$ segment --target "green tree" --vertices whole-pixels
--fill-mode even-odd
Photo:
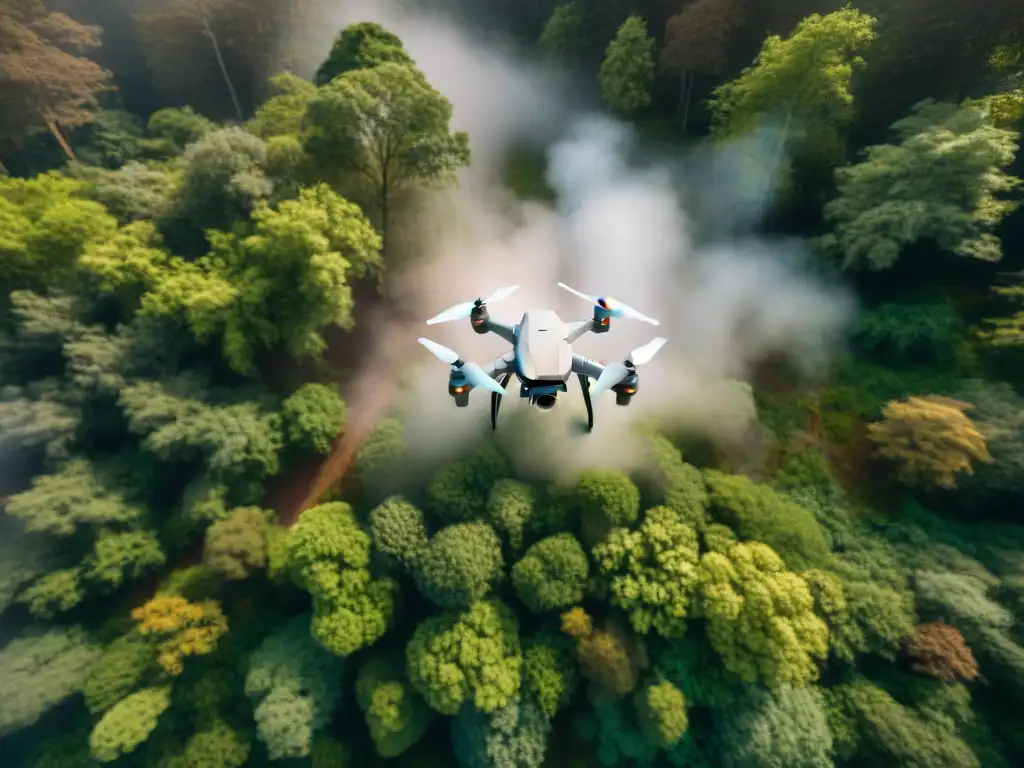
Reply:
[[[516,699],[488,714],[465,706],[451,722],[452,741],[457,763],[460,768],[539,768],[543,765],[549,737],[552,729],[550,720],[534,701]]]
[[[405,753],[422,738],[431,724],[434,714],[409,684],[405,677],[401,662],[378,656],[367,661],[360,667],[356,680],[356,693],[357,703],[364,713],[377,753],[384,758],[393,758]]]
[[[800,571],[825,565],[829,559],[829,547],[822,529],[810,511],[769,486],[756,483],[743,475],[731,475],[715,470],[708,470],[704,475],[708,486],[712,516],[717,520],[729,526],[743,539],[767,544],[781,556],[789,568]]]
[[[253,746],[245,730],[233,727],[225,721],[217,719],[210,726],[193,734],[186,743],[184,750],[184,760],[186,765],[194,766],[210,765],[219,768],[242,768],[247,762]]]
[[[298,199],[284,201],[275,208],[264,205],[253,212],[254,232],[247,236],[212,232],[212,254],[196,263],[182,263],[143,300],[143,312],[154,317],[184,315],[199,341],[220,338],[225,358],[237,372],[254,374],[256,352],[282,343],[296,357],[321,355],[326,345],[319,330],[331,325],[351,329],[353,304],[350,280],[374,272],[380,265],[380,240],[358,207],[321,185],[300,191]]]
[[[708,638],[729,671],[747,683],[762,682],[770,688],[785,684],[800,685],[810,683],[818,678],[817,661],[826,657],[828,650],[828,626],[813,613],[813,598],[805,580],[785,570],[781,558],[768,546],[759,543],[735,544],[725,553],[710,552],[702,556],[700,571],[700,609],[706,621]]]
[[[328,503],[306,510],[288,533],[288,566],[294,580],[311,594],[313,602],[312,636],[326,649],[339,656],[345,657],[373,643],[384,634],[394,614],[398,585],[389,577],[374,578],[370,571],[370,538],[359,525],[351,508],[344,503]]]
[[[147,122],[146,131],[154,144],[154,148],[160,156],[172,157],[182,154],[186,148],[202,139],[207,135],[217,130],[217,124],[196,112],[191,106],[162,108],[153,113]]]
[[[730,768],[763,768],[780,765],[808,768],[830,768],[834,765],[832,752],[833,739],[825,713],[825,703],[819,690],[814,687],[785,687],[767,692],[752,688],[748,690],[736,708],[715,714],[715,744],[721,752],[724,765]]]
[[[337,77],[350,71],[371,68],[387,62],[403,65],[413,65],[413,61],[405,51],[401,39],[377,23],[363,22],[346,26],[336,37],[329,53],[316,72],[315,82],[317,86],[326,85]]]
[[[538,41],[537,45],[542,54],[549,57],[559,57],[569,59],[583,54],[587,43],[585,10],[580,0],[569,0],[558,5],[554,8],[544,26]]]
[[[536,499],[532,488],[528,484],[510,479],[503,479],[496,482],[492,488],[487,505],[487,517],[491,524],[508,545],[512,553],[521,553],[524,546],[525,539],[534,520],[536,509]]]
[[[267,566],[267,537],[269,522],[267,513],[256,507],[235,508],[226,519],[214,523],[206,531],[203,555],[204,563],[212,573],[227,580],[242,580]]]
[[[4,233],[0,243],[0,282],[7,291],[22,288],[41,290],[58,288],[72,277],[75,264],[85,248],[91,243],[104,241],[113,235],[117,227],[116,221],[100,204],[83,198],[87,187],[79,181],[48,173],[30,179],[0,178],[0,220],[3,224]]]
[[[894,142],[868,147],[864,160],[836,171],[837,197],[826,205],[823,214],[834,230],[819,241],[824,251],[840,258],[844,268],[882,270],[892,268],[905,248],[928,238],[950,253],[996,262],[1002,257],[1002,245],[993,230],[1018,204],[1000,197],[1020,184],[1003,170],[1013,162],[1017,149],[1017,133],[994,127],[984,112],[976,108],[926,100],[915,105],[911,114],[893,124]]]
[[[862,678],[856,678],[852,681],[827,690],[829,726],[835,735],[835,750],[838,757],[860,764],[880,765],[884,764],[933,766],[950,765],[978,768],[981,763],[948,722],[930,721],[900,704],[885,691]]]
[[[798,165],[816,172],[831,168],[846,159],[846,132],[853,119],[853,97],[851,84],[854,73],[862,64],[861,54],[873,40],[875,19],[855,9],[847,7],[824,16],[813,14],[803,19],[787,39],[772,34],[764,42],[756,61],[735,79],[716,88],[708,104],[712,118],[712,136],[717,140],[731,140],[750,134],[767,119],[782,120],[781,133],[775,139],[769,163],[769,176],[782,171],[783,156],[793,154]]]
[[[239,127],[226,127],[207,133],[186,148],[182,157],[181,181],[176,190],[167,218],[160,227],[175,251],[190,254],[203,253],[206,245],[206,229],[229,229],[234,222],[249,215],[258,203],[269,198],[273,191],[273,181],[266,175],[267,149],[264,141]]]
[[[640,488],[643,506],[647,508],[658,506],[668,507],[681,516],[682,520],[699,532],[703,532],[709,521],[707,509],[709,493],[699,469],[683,461],[680,451],[664,436],[656,435],[650,439],[649,466],[638,473],[637,481]]]
[[[91,751],[94,758],[103,763],[111,762],[136,750],[150,735],[157,726],[158,720],[171,705],[171,690],[170,685],[144,689],[125,698],[105,713],[97,723],[89,737]]]
[[[390,497],[369,512],[369,526],[374,548],[378,552],[393,558],[405,568],[414,568],[429,544],[424,516],[421,510],[403,498],[395,496]]]
[[[635,704],[640,724],[650,740],[663,749],[668,749],[676,745],[684,735],[688,727],[688,722],[685,695],[667,679],[656,682],[650,682],[638,690],[635,695]]]
[[[380,229],[386,248],[389,232],[391,204],[398,195],[417,186],[450,183],[458,167],[468,164],[470,155],[467,133],[450,131],[452,108],[447,99],[430,86],[422,74],[412,66],[388,62],[372,68],[353,70],[330,81],[309,106],[306,116],[306,149],[321,168],[334,167],[356,175],[371,191],[370,203],[379,214]]]
[[[523,696],[537,702],[544,714],[550,719],[570,703],[577,690],[579,678],[571,639],[565,635],[548,632],[540,632],[525,641],[523,655]]]
[[[661,751],[658,746],[641,726],[632,697],[613,697],[600,690],[592,688],[587,692],[593,715],[585,719],[581,735],[596,746],[596,763],[607,768],[625,768],[629,766],[641,766],[648,768],[656,764]]]
[[[582,601],[589,577],[589,565],[586,554],[577,539],[569,533],[562,533],[541,540],[530,547],[522,559],[513,566],[511,577],[517,595],[530,611],[537,613],[566,608]]]
[[[78,626],[44,630],[37,627],[24,631],[0,650],[0,676],[4,681],[4,703],[0,710],[0,738],[34,724],[48,711],[78,692],[101,653],[101,648]]]
[[[159,672],[155,648],[135,632],[120,636],[110,643],[90,671],[82,690],[89,713],[96,715],[103,714],[124,698],[142,687],[144,682],[152,675]]]
[[[605,542],[594,547],[593,554],[599,576],[610,592],[612,605],[626,612],[633,629],[642,635],[654,631],[664,637],[681,637],[685,632],[685,620],[697,581],[699,551],[697,534],[675,511],[667,507],[656,507],[646,511],[640,529],[614,528]]]
[[[310,754],[316,733],[329,723],[341,696],[340,680],[345,666],[344,661],[327,652],[310,638],[310,615],[301,615],[292,619],[277,631],[265,638],[249,659],[245,682],[245,693],[253,705],[257,732],[272,760],[303,757]]]
[[[404,441],[404,428],[402,422],[392,417],[376,422],[356,456],[354,462],[354,467],[364,489],[374,487],[383,482],[388,471],[393,471],[395,466],[408,454],[408,448]]]
[[[503,456],[491,445],[467,457],[451,462],[439,470],[430,480],[426,489],[427,509],[436,519],[444,523],[468,522],[485,516],[491,492],[497,481],[508,476],[508,466]]]
[[[115,170],[87,167],[82,167],[82,177],[89,185],[87,196],[101,205],[122,224],[143,222],[145,227],[155,232],[152,221],[163,220],[169,211],[172,199],[173,183],[167,171],[149,167],[140,162],[131,161]]]
[[[318,90],[314,84],[289,72],[276,74],[270,81],[271,95],[258,109],[246,126],[248,130],[268,143],[268,150],[272,138],[287,136],[300,136],[302,128],[302,121],[309,104],[316,96]]]
[[[518,694],[521,682],[522,658],[516,617],[508,607],[497,601],[485,600],[473,604],[468,610],[429,617],[418,625],[406,648],[406,671],[413,686],[433,709],[444,715],[455,716],[464,703],[469,702],[480,712],[490,713],[506,705]]]
[[[575,498],[582,520],[582,526],[585,542],[591,545],[598,543],[615,527],[629,527],[638,518],[640,502],[640,491],[625,473],[611,469],[588,469],[580,474],[575,494]]]
[[[503,572],[503,561],[499,539],[492,528],[482,521],[458,524],[444,528],[433,536],[427,547],[417,559],[415,572],[416,582],[422,594],[442,607],[455,610],[466,609],[484,597]]]
[[[137,579],[150,570],[164,565],[166,557],[155,532],[147,530],[118,531],[105,529],[98,533],[91,552],[83,562],[82,577],[85,583],[101,592],[108,593],[120,587],[130,579]]]
[[[598,75],[602,96],[606,104],[616,113],[627,116],[650,104],[654,78],[654,41],[647,31],[646,22],[639,16],[633,15],[625,20],[608,46]]]
[[[282,411],[286,438],[294,447],[307,452],[324,455],[330,453],[334,441],[344,426],[347,412],[345,404],[334,388],[323,384],[311,383],[303,386],[283,402]]]

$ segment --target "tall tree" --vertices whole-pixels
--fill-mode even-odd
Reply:
[[[583,6],[580,0],[572,0],[557,6],[552,12],[542,31],[537,43],[540,50],[546,56],[567,58],[581,55],[586,48],[586,19]]]
[[[754,64],[746,69],[735,79],[714,90],[709,106],[712,114],[712,136],[718,140],[728,140],[749,134],[769,118],[781,118],[782,126],[769,162],[771,170],[778,171],[787,150],[794,155],[798,165],[813,172],[832,168],[844,159],[846,152],[846,133],[853,118],[853,97],[851,87],[853,74],[863,63],[860,54],[874,39],[874,18],[852,8],[845,8],[825,16],[813,15],[803,20],[787,39],[774,35],[766,39]]]
[[[110,72],[80,54],[99,47],[99,28],[80,24],[64,14],[48,12],[40,0],[0,0],[0,105],[0,140],[17,144],[32,134],[47,130],[52,134],[69,160],[74,161],[76,156],[61,130],[87,124],[94,119],[97,95],[112,88]]]
[[[142,12],[137,17],[141,35],[146,40],[149,47],[159,47],[171,38],[175,30],[185,31],[187,35],[207,37],[221,77],[232,102],[237,117],[240,122],[244,120],[244,115],[237,91],[227,68],[217,32],[214,27],[214,14],[223,9],[230,0],[175,0],[167,6]]]
[[[650,104],[654,77],[654,39],[647,33],[646,23],[638,16],[633,15],[626,19],[609,45],[599,71],[598,77],[603,98],[612,110],[622,115],[628,115]]]
[[[377,23],[365,22],[350,25],[342,30],[336,38],[328,55],[317,71],[315,81],[317,85],[325,85],[336,77],[349,71],[372,67],[388,61],[400,64],[412,65],[412,60],[405,51],[401,39]]]
[[[719,76],[726,68],[728,47],[734,31],[743,18],[737,0],[697,0],[669,19],[666,25],[664,45],[660,54],[660,63],[663,69],[680,76],[679,108],[682,130],[686,130],[693,93],[694,82],[697,75]]]
[[[380,229],[386,250],[391,204],[395,196],[417,185],[433,185],[451,182],[457,167],[468,164],[470,156],[467,133],[450,131],[452,107],[449,101],[431,86],[417,69],[390,61],[373,68],[352,70],[326,84],[307,110],[307,150],[320,167],[334,166],[358,175],[370,188],[379,213]]]
[[[146,61],[165,103],[189,104],[209,113],[240,118],[240,113],[250,111],[267,93],[269,78],[283,70],[309,71],[317,65],[310,59],[308,33],[320,14],[315,0],[159,0],[126,0],[133,5],[135,30],[144,48]],[[210,86],[217,81],[223,82],[224,88]]]

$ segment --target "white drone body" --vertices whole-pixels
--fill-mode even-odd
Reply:
[[[624,362],[605,366],[574,353],[571,344],[586,332],[604,333],[610,330],[610,317],[626,317],[658,325],[658,321],[648,317],[614,300],[590,296],[559,282],[560,287],[594,303],[593,319],[567,324],[552,310],[533,310],[525,313],[517,325],[507,325],[491,320],[486,306],[510,296],[519,286],[501,288],[490,297],[454,306],[427,321],[428,325],[469,317],[474,331],[480,334],[492,333],[512,344],[512,349],[486,366],[464,361],[453,351],[425,338],[417,339],[440,360],[450,365],[449,392],[458,407],[465,407],[473,388],[484,388],[491,392],[492,428],[496,428],[496,420],[502,396],[511,394],[505,388],[512,376],[516,376],[520,383],[520,396],[542,410],[549,410],[557,404],[559,394],[568,391],[568,380],[575,373],[580,383],[588,414],[588,429],[593,427],[592,397],[609,390],[616,392],[616,404],[627,406],[638,389],[636,366],[649,362],[667,340],[660,337],[633,351]]]

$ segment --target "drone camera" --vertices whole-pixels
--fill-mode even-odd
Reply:
[[[524,387],[521,394],[525,397],[529,397],[530,404],[535,406],[544,411],[548,411],[554,408],[557,403],[558,394],[568,390],[564,383],[559,385],[528,388]]]
[[[542,410],[550,410],[557,404],[557,395],[551,394],[542,394],[537,397],[535,401],[536,406]]]

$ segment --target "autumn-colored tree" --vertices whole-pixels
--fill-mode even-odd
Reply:
[[[567,611],[561,615],[561,631],[574,639],[579,639],[588,635],[593,631],[592,622],[591,618],[583,608],[577,606]]]
[[[595,683],[606,696],[620,697],[633,690],[637,683],[637,673],[632,655],[633,650],[631,640],[627,633],[619,627],[611,626],[607,629],[595,629],[591,618],[583,608],[575,607],[561,615],[561,631],[575,640],[577,655],[583,676]]]
[[[870,439],[876,443],[878,455],[898,464],[897,477],[908,486],[920,485],[945,489],[955,489],[957,473],[973,474],[972,462],[991,462],[984,436],[977,430],[965,411],[970,408],[970,404],[939,396],[930,395],[922,397],[912,397],[905,401],[892,401],[884,408],[882,421],[868,425]]]
[[[184,657],[209,654],[214,651],[221,636],[227,632],[228,624],[219,604],[213,601],[192,603],[180,596],[158,596],[132,612],[132,617],[138,624],[138,631],[145,637],[151,637],[158,642],[158,661],[165,673],[174,677],[182,673]]]
[[[74,161],[76,156],[62,131],[89,123],[94,119],[97,95],[111,88],[112,73],[80,54],[99,47],[100,28],[80,24],[64,14],[47,12],[41,0],[0,0],[0,105],[0,142],[19,143],[32,134],[48,130],[58,142],[69,160]]]
[[[698,0],[688,4],[667,22],[665,30],[665,42],[660,54],[660,63],[663,69],[680,77],[679,109],[682,129],[686,130],[696,75],[716,76],[722,74],[727,64],[727,48],[735,30],[742,20],[738,0]]]
[[[933,677],[944,682],[969,682],[977,677],[978,667],[973,654],[959,630],[941,622],[931,622],[918,626],[913,634],[908,637],[905,644],[914,671]]]

